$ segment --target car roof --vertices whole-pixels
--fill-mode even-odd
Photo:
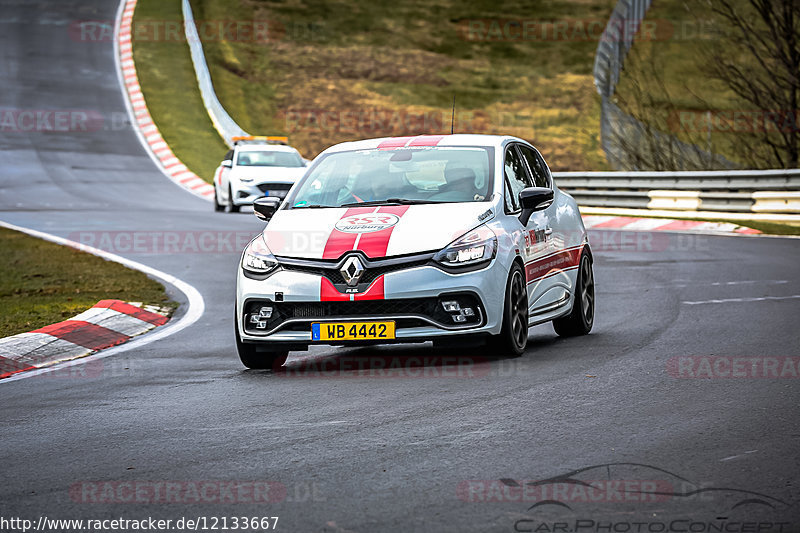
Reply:
[[[407,147],[458,146],[487,146],[500,147],[507,141],[512,140],[526,142],[521,139],[510,136],[475,134],[452,134],[450,135],[422,135],[399,137],[387,137],[346,142],[337,144],[326,149],[324,153],[358,150],[385,149],[394,149]]]

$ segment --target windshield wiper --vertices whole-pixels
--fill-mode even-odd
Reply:
[[[334,208],[338,206],[323,205],[321,204],[304,204],[306,205],[301,205],[293,206],[292,209],[307,209],[328,208]]]
[[[409,199],[399,198],[388,198],[390,199],[361,202],[353,202],[342,204],[341,207],[355,207],[383,205],[412,205],[421,204],[442,203],[442,202],[426,200]]]

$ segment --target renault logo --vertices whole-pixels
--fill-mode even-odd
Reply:
[[[357,286],[365,270],[365,269],[359,258],[356,256],[350,256],[344,263],[340,271],[347,285],[352,287]]]

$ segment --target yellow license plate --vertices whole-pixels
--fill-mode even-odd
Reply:
[[[344,322],[312,323],[311,328],[312,336],[312,340],[318,341],[335,340],[384,340],[395,339],[395,322],[389,321],[387,322]]]

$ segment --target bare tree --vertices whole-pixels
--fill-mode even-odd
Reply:
[[[797,168],[800,151],[800,126],[798,122],[798,106],[800,102],[800,0],[707,0],[710,10],[733,31],[731,35],[721,37],[711,49],[708,64],[710,74],[730,88],[739,99],[759,112],[760,120],[749,130],[749,134],[741,136],[743,155],[754,166]]]
[[[736,166],[732,162],[703,148],[707,143],[701,132],[691,128],[686,128],[680,120],[675,120],[681,112],[665,79],[664,62],[657,47],[635,46],[631,50],[622,80],[612,101],[605,104],[603,111],[606,115],[604,134],[615,149],[609,156],[612,166],[627,170],[650,170],[659,171],[727,169]],[[708,104],[688,88],[681,86],[684,96],[690,95],[695,99],[695,108],[709,108]]]

